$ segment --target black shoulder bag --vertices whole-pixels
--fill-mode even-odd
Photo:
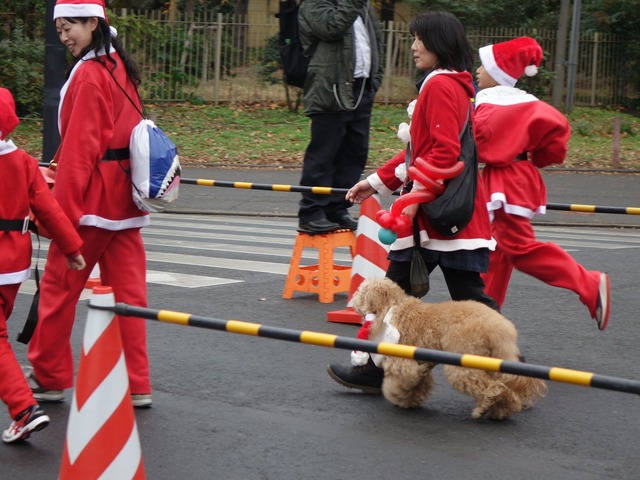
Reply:
[[[459,175],[447,181],[444,193],[431,202],[421,204],[420,208],[427,217],[431,226],[442,235],[449,237],[454,237],[468,224],[473,216],[478,177],[478,162],[476,146],[473,134],[472,123],[469,110],[467,114],[467,120],[460,134],[461,151],[459,159],[464,162],[464,169]]]

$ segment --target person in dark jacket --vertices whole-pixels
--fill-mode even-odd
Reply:
[[[349,188],[359,180],[368,157],[370,121],[375,94],[382,82],[383,69],[380,57],[382,50],[382,29],[373,9],[367,0],[303,0],[300,6],[299,17],[300,39],[310,59],[307,77],[304,87],[304,112],[311,120],[311,139],[305,154],[300,184],[304,186],[324,186],[336,188]],[[299,230],[308,233],[324,233],[342,229],[356,230],[357,223],[348,212],[351,203],[341,196],[321,195],[303,192],[299,210]]]

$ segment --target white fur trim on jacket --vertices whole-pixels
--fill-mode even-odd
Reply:
[[[404,122],[401,122],[398,127],[397,136],[404,144],[408,144],[409,143],[411,139],[410,132],[410,127],[408,123]]]
[[[10,140],[0,140],[0,155],[3,155],[8,154],[15,151],[17,148],[14,143]]]
[[[491,222],[493,222],[495,215],[495,211],[501,209],[502,207],[507,214],[524,217],[530,220],[539,215],[546,215],[546,205],[539,206],[535,211],[525,207],[507,203],[505,194],[500,192],[496,192],[491,195],[491,200],[487,204],[487,209],[488,209]]]
[[[30,278],[31,268],[29,268],[22,271],[5,273],[0,274],[0,285],[7,285],[18,284],[22,283]]]
[[[114,220],[108,219],[95,215],[84,215],[80,218],[79,225],[96,227],[112,231],[118,231],[133,228],[141,228],[150,224],[150,216],[148,215],[119,220]]]
[[[394,192],[385,186],[385,185],[381,180],[377,173],[373,173],[367,177],[367,180],[376,192],[386,197],[391,196]]]
[[[507,106],[533,102],[539,99],[523,90],[514,87],[498,86],[488,88],[478,92],[475,99],[476,108],[482,104],[489,104],[501,106]]]

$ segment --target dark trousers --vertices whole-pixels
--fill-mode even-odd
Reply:
[[[452,300],[474,300],[484,304],[497,311],[500,311],[498,306],[495,300],[484,292],[485,285],[481,277],[479,272],[449,268],[432,262],[426,262],[427,268],[430,274],[437,266],[439,266],[443,274]],[[407,292],[407,294],[411,294],[410,275],[410,262],[398,261],[391,260],[385,276],[392,280]]]
[[[354,111],[315,114],[311,116],[311,139],[305,153],[300,186],[320,186],[338,188],[350,188],[359,181],[365,167],[368,155],[370,123],[372,109],[375,93],[366,87],[360,103]],[[352,204],[344,199],[344,194],[330,195],[303,193],[299,206],[299,219],[304,222],[344,214]],[[359,95],[359,81],[354,88]]]

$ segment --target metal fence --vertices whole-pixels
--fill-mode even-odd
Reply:
[[[210,14],[182,15],[172,23],[162,11],[122,10],[110,13],[110,22],[118,28],[120,37],[141,68],[143,77],[142,94],[147,100],[166,101],[200,100],[210,102],[285,101],[286,93],[281,74],[274,66],[277,61],[276,41],[278,22],[274,15],[261,14],[235,15]],[[592,31],[580,35],[574,94],[574,105],[619,105],[639,96],[624,76],[628,71],[624,37]],[[405,22],[387,22],[384,26],[386,51],[382,55],[385,66],[385,79],[376,101],[387,103],[403,103],[415,97],[416,72],[410,50],[412,39]],[[557,64],[562,65],[564,60],[555,61],[557,32],[552,30],[488,28],[468,31],[468,37],[475,51],[480,46],[524,35],[535,37],[545,50],[545,56],[540,75],[521,83],[524,88],[544,98],[551,99],[553,84],[553,73]]]

